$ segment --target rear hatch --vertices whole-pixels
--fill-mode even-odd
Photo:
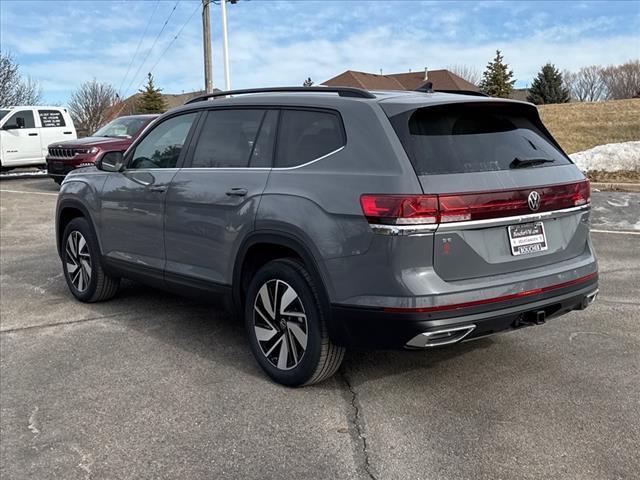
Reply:
[[[526,104],[506,102],[476,101],[472,102],[412,108],[389,117],[417,174],[424,193],[438,198],[438,213],[433,255],[434,268],[442,279],[452,281],[509,273],[552,264],[579,256],[587,247],[588,229],[589,185],[579,170],[573,165],[541,122],[535,107]]]

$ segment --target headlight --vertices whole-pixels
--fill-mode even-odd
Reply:
[[[101,150],[97,147],[93,147],[89,149],[87,153],[91,154],[92,155],[96,154]]]

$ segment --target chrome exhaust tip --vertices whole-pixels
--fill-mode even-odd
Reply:
[[[593,303],[596,299],[598,295],[600,289],[596,289],[596,290],[588,294],[584,297],[583,304],[583,309],[586,308]]]
[[[440,330],[420,333],[414,337],[405,344],[405,348],[427,348],[447,345],[457,343],[461,341],[471,333],[476,328],[476,324],[472,324],[462,326],[442,329]]]

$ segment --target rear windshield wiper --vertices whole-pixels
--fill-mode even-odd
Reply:
[[[535,158],[521,159],[517,157],[509,164],[510,168],[518,168],[531,166],[548,163],[552,163],[556,160],[552,159],[542,158]]]

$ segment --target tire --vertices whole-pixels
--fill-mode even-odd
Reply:
[[[70,221],[63,232],[62,247],[62,259],[64,275],[71,293],[80,301],[90,303],[108,300],[116,294],[119,286],[119,278],[115,278],[106,274],[102,266],[99,246],[94,232],[85,218],[79,217]]]
[[[303,265],[298,260],[286,258],[272,261],[260,268],[250,282],[246,296],[244,318],[252,353],[262,368],[275,382],[292,387],[314,384],[332,376],[339,368],[344,357],[345,349],[330,342],[325,320],[326,310],[323,305],[319,294],[318,287]],[[273,308],[283,301],[287,303],[284,308]],[[277,299],[274,306],[273,298]],[[285,309],[285,315],[280,314]]]

